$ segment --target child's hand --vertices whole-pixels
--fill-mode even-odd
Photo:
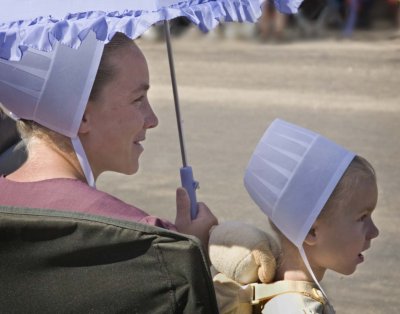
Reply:
[[[195,236],[199,238],[206,253],[208,248],[209,232],[211,227],[218,224],[218,220],[212,213],[208,207],[202,202],[198,202],[198,213],[197,217],[193,220],[191,220],[190,209],[190,200],[189,196],[187,192],[184,188],[178,188],[176,193],[177,215],[176,213],[175,225],[178,231],[182,233]]]

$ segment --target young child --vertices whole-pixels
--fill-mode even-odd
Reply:
[[[281,120],[275,120],[267,130],[258,144],[251,158],[244,177],[245,186],[252,198],[267,216],[278,233],[282,248],[275,280],[290,285],[314,285],[313,293],[291,292],[278,295],[266,303],[262,313],[284,314],[301,313],[335,313],[319,283],[328,269],[347,275],[351,275],[364,260],[363,252],[369,248],[372,240],[378,236],[378,229],[374,224],[371,216],[377,202],[377,186],[375,172],[371,165],[363,158],[349,151],[316,133]]]

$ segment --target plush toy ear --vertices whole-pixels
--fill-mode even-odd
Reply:
[[[256,264],[258,265],[258,276],[259,280],[263,283],[268,283],[272,282],[275,276],[276,268],[276,260],[271,251],[268,251],[256,249],[257,250],[253,250],[252,254]]]
[[[209,247],[209,254],[210,260],[215,269],[229,278],[241,284],[247,284],[260,281],[265,282],[269,282],[274,278],[276,265],[275,257],[278,253],[277,245],[275,240],[272,236],[253,226],[240,222],[226,222],[215,227],[210,234]]]

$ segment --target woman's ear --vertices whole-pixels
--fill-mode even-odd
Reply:
[[[84,113],[78,132],[80,134],[87,134],[90,129],[90,125],[89,120],[91,120],[87,117],[86,113]]]
[[[80,126],[78,132],[80,134],[85,134],[89,132],[91,127],[91,103],[89,102],[83,115]]]
[[[318,226],[315,222],[309,231],[304,241],[307,245],[312,246],[316,244],[317,242],[317,232]]]

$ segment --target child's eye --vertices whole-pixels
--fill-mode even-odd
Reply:
[[[368,216],[369,215],[365,214],[363,215],[360,217],[359,217],[357,221],[360,221],[361,222],[365,220]]]

